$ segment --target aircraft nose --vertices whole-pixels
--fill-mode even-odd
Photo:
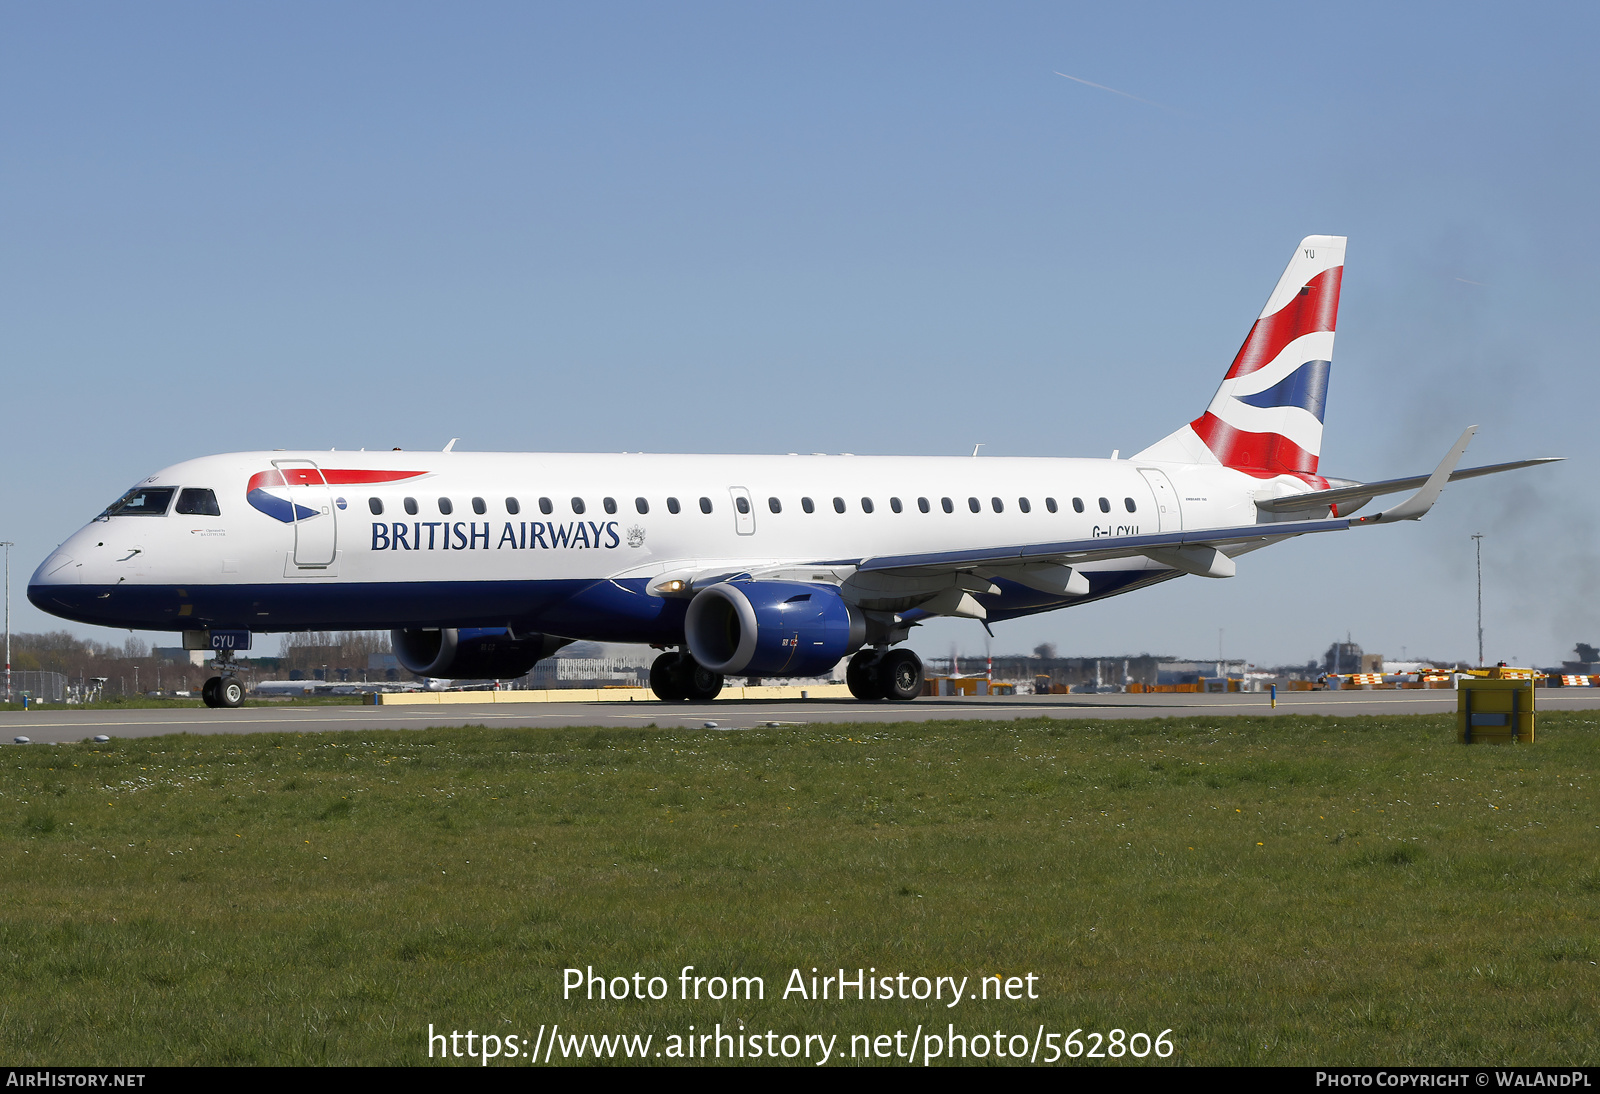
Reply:
[[[30,586],[43,585],[77,584],[81,582],[82,564],[64,550],[58,550],[51,555],[36,569],[29,582]]]

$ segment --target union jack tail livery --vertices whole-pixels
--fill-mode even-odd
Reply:
[[[1342,236],[1307,236],[1299,245],[1204,414],[1136,456],[1141,460],[1222,465],[1264,479],[1286,474],[1310,480],[1317,472],[1346,241]]]

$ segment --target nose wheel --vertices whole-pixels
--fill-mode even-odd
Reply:
[[[216,708],[236,708],[242,705],[244,694],[244,685],[233,674],[208,678],[202,688],[202,699],[207,707]]]

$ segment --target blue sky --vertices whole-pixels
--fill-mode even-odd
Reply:
[[[820,451],[1085,455],[1135,451],[1202,410],[1297,240],[1315,232],[1351,237],[1321,464],[1327,474],[1373,479],[1427,471],[1466,424],[1482,424],[1469,463],[1563,454],[1568,464],[1452,487],[1425,522],[1289,543],[1241,560],[1237,579],[1183,581],[1106,603],[997,626],[996,652],[1053,640],[1065,654],[1215,652],[1276,664],[1312,658],[1348,631],[1371,652],[1462,658],[1474,654],[1472,532],[1483,531],[1487,654],[1547,664],[1600,637],[1600,562],[1586,477],[1595,457],[1589,322],[1597,295],[1595,7],[1576,5],[481,4],[147,4],[8,5],[0,13],[0,340],[5,380],[1,538],[14,539],[14,591],[52,546],[143,474],[196,454],[252,448],[458,447],[487,450]],[[915,644],[926,653],[983,649],[976,623],[941,623]],[[14,592],[14,629],[57,627]]]

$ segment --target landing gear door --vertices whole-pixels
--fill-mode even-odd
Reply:
[[[1153,492],[1159,524],[1159,531],[1164,532],[1181,531],[1183,526],[1180,506],[1174,489],[1168,477],[1159,470],[1141,467],[1140,472]]]
[[[755,531],[755,520],[753,504],[747,489],[743,487],[730,487],[730,494],[733,506],[736,523],[736,530],[739,535],[753,535]]]
[[[313,461],[285,459],[272,461],[275,468],[282,474],[292,508],[295,533],[293,563],[298,568],[325,569],[334,563],[337,547],[336,511],[332,492],[320,468]]]

